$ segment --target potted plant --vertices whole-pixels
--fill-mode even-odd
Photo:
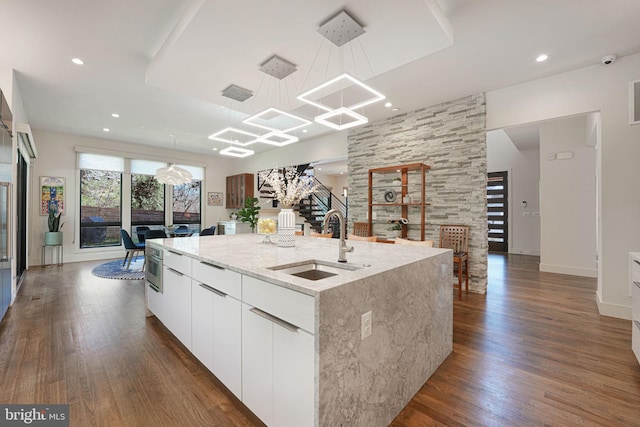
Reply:
[[[57,203],[50,201],[48,203],[48,227],[49,231],[45,232],[44,241],[46,246],[50,246],[61,245],[63,241],[63,235],[60,230],[64,224],[60,224],[61,211],[59,212]]]
[[[393,226],[389,229],[396,232],[397,236],[397,237],[401,237],[402,231],[402,224],[399,222],[397,222],[393,224]]]
[[[242,222],[247,222],[250,226],[253,232],[254,232],[258,221],[258,217],[260,209],[259,202],[258,198],[252,197],[247,197],[245,201],[244,207],[238,211],[238,216]]]

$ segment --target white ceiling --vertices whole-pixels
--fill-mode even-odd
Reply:
[[[155,146],[171,147],[170,133],[175,135],[180,149],[216,156],[211,147],[225,145],[208,140],[206,136],[229,125],[241,127],[239,119],[254,111],[221,97],[219,92],[232,82],[257,92],[252,108],[259,108],[258,97],[264,92],[271,92],[265,99],[302,113],[293,93],[318,83],[313,75],[319,61],[312,67],[313,57],[320,54],[324,39],[316,31],[319,24],[343,7],[362,23],[367,33],[347,45],[346,58],[366,54],[370,64],[358,64],[358,75],[402,110],[393,113],[379,103],[365,108],[365,114],[373,120],[483,91],[488,91],[598,63],[602,56],[613,53],[622,56],[640,52],[640,0],[548,0],[524,1],[502,0],[357,0],[306,2],[291,0],[111,0],[107,2],[83,0],[0,0],[2,52],[0,62],[15,69],[31,128],[86,135]],[[298,65],[298,71],[279,82],[257,70],[261,63],[274,53]],[[301,138],[313,137],[330,130],[316,123]],[[542,64],[534,62],[539,53],[547,53],[550,59]],[[85,66],[75,66],[69,61],[76,56],[85,60]],[[110,117],[116,111],[121,118]]]

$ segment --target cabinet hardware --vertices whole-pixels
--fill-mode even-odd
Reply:
[[[633,281],[634,285],[638,287],[639,289],[640,287],[640,282],[636,281]]]
[[[170,250],[167,251],[178,256],[183,256],[183,254]]]
[[[640,321],[636,320],[632,321],[635,323],[636,327],[638,327],[640,330]]]
[[[205,284],[201,283],[200,282],[199,286],[209,291],[214,293],[219,296],[224,297],[225,297],[228,295],[220,291]]]
[[[218,269],[219,270],[225,270],[224,268],[213,264],[208,262],[202,261],[200,261],[201,264]]]
[[[152,285],[148,285],[150,286],[148,287],[157,293],[160,293],[159,289],[156,287]]]
[[[635,259],[633,260],[634,262],[635,263],[637,264],[640,265],[640,261],[639,261]]]
[[[184,274],[172,268],[168,267],[167,268],[168,270],[180,276],[184,276]]]
[[[251,312],[283,327],[288,330],[296,333],[299,328],[292,324],[270,314],[259,309],[254,307],[250,309]]]

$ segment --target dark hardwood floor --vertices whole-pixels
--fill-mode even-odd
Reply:
[[[595,300],[595,280],[538,272],[536,257],[513,255],[507,257],[491,255],[489,262],[489,291],[487,295],[465,294],[461,303],[454,299],[454,351],[391,425],[396,426],[500,426],[575,425],[640,426],[640,368],[630,349],[631,322],[598,315]],[[90,275],[95,263],[74,263],[61,267],[31,268],[14,305],[0,325],[0,403],[70,403],[71,426],[249,426],[262,424],[234,397],[153,318],[144,318],[144,296],[142,282],[101,279]]]

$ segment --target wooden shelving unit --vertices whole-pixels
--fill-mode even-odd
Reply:
[[[400,207],[400,213],[399,218],[409,218],[410,207],[418,207],[420,211],[420,240],[425,240],[425,207],[428,206],[425,189],[426,185],[426,173],[431,167],[423,163],[415,163],[403,165],[392,166],[370,169],[368,177],[368,216],[369,228],[374,235],[374,223],[373,219],[374,207]],[[410,183],[416,178],[420,180],[419,189],[419,195],[420,199],[417,203],[413,201],[403,202],[409,193]],[[389,189],[395,192],[400,201],[386,202],[374,194],[374,190],[380,190],[382,189]],[[390,175],[397,175],[400,179],[400,184],[390,184],[380,185],[379,181]],[[407,238],[407,226],[403,224],[400,237]]]

